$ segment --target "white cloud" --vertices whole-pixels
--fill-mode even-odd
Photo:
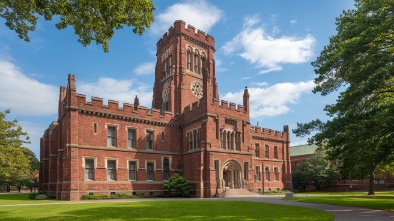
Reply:
[[[297,103],[303,93],[311,92],[315,85],[312,80],[307,82],[287,83],[289,82],[276,84],[266,88],[262,87],[254,87],[248,88],[249,93],[250,97],[250,108],[251,106],[250,114],[251,118],[257,118],[267,116],[275,116],[285,114],[290,111],[289,104]],[[235,93],[228,93],[224,95],[221,99],[240,104],[242,104],[243,100],[243,95],[244,91],[242,90]],[[262,82],[261,84],[263,87],[264,85]]]
[[[229,54],[236,53],[249,62],[256,65],[257,68],[262,68],[262,70],[258,73],[263,74],[268,72],[282,70],[282,65],[288,63],[296,64],[299,63],[304,63],[313,57],[313,47],[315,43],[315,38],[309,34],[303,38],[300,38],[292,36],[282,36],[277,38],[274,36],[278,31],[278,29],[273,31],[273,35],[268,34],[263,27],[255,27],[260,21],[256,15],[251,17],[246,17],[244,21],[244,29],[230,41],[225,43],[220,50],[225,54]]]
[[[155,72],[155,62],[146,62],[141,64],[133,71],[138,75],[147,75],[154,74]]]
[[[152,97],[152,90],[149,86],[142,84],[136,83],[131,80],[120,80],[109,78],[99,78],[97,82],[77,82],[77,92],[81,94],[85,94],[89,101],[91,96],[99,97],[104,99],[108,99],[112,100],[119,101],[119,106],[121,107],[123,103],[134,103],[134,99],[137,94],[141,106],[151,107]]]
[[[297,20],[294,19],[289,21],[291,22],[289,23],[293,24],[297,23]]]
[[[252,85],[261,86],[267,86],[270,85],[266,82],[252,82]]]
[[[0,109],[6,109],[10,108],[12,113],[14,114],[30,116],[45,116],[55,114],[57,113],[58,93],[58,89],[54,86],[42,83],[24,74],[19,68],[9,61],[5,60],[0,60]]]
[[[160,35],[166,32],[173,25],[174,21],[178,20],[182,20],[189,24],[202,31],[208,33],[212,26],[216,24],[223,16],[223,12],[215,6],[204,0],[190,1],[179,3],[174,4],[167,8],[164,12],[157,15],[154,22],[151,27],[152,32],[157,35]]]

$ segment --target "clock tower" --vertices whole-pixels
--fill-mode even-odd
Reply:
[[[197,32],[193,26],[189,25],[185,28],[185,22],[177,20],[174,24],[163,36],[157,43],[157,60],[155,70],[155,80],[153,94],[152,108],[159,109],[164,113],[166,111],[176,114],[182,114],[185,107],[197,101],[202,102],[212,102],[214,98],[218,99],[218,95],[214,67],[214,41],[213,37],[199,30]]]

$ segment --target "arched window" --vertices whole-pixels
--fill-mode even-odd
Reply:
[[[192,71],[191,60],[192,59],[191,56],[191,51],[189,48],[187,51],[187,70]]]
[[[193,63],[194,67],[194,72],[199,74],[200,73],[199,70],[200,69],[199,64],[199,56],[197,50],[194,55]]]
[[[163,62],[162,73],[163,71],[163,80],[167,75],[167,63],[165,59]]]
[[[172,73],[172,56],[171,54],[168,58],[168,75],[171,75]]]

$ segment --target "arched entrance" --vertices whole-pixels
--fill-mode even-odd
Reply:
[[[222,176],[225,187],[232,189],[242,188],[243,187],[242,178],[242,168],[240,164],[235,160],[232,159],[225,162],[222,167],[223,171],[221,172],[223,172]]]

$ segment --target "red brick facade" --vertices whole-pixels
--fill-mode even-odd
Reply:
[[[289,127],[285,125],[283,131],[277,131],[250,126],[248,88],[244,89],[243,106],[219,100],[215,73],[214,46],[214,38],[190,26],[186,28],[184,21],[176,21],[166,34],[157,42],[157,60],[153,93],[152,109],[140,106],[137,96],[133,104],[124,104],[120,108],[117,101],[108,100],[108,105],[103,104],[102,98],[92,97],[91,102],[87,102],[85,95],[77,94],[74,75],[68,75],[68,86],[60,88],[58,120],[50,125],[41,139],[40,189],[63,200],[78,200],[83,194],[136,193],[163,193],[163,181],[178,172],[193,184],[193,191],[197,197],[213,197],[220,194],[226,188],[237,188],[274,190],[279,189],[291,189],[291,177],[289,145]]]

